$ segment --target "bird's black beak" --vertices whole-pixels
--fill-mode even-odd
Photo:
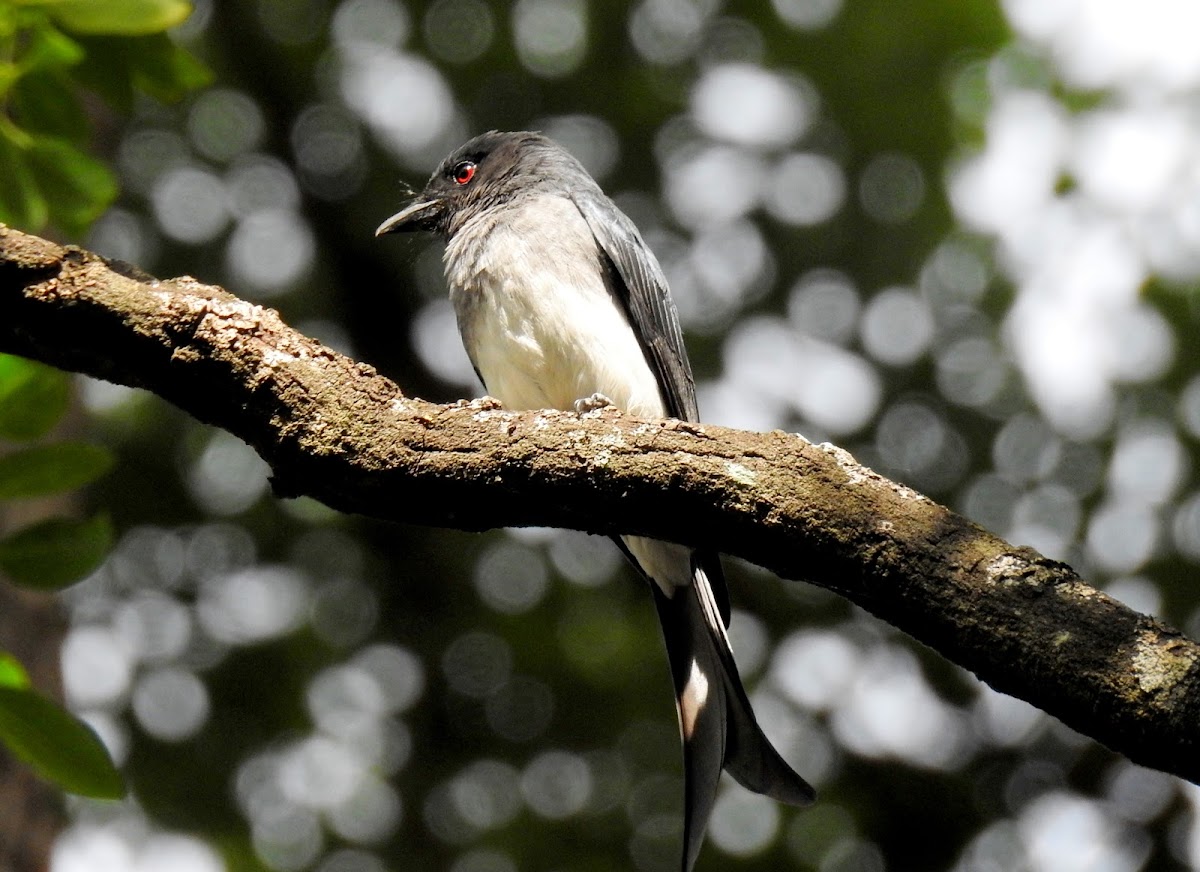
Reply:
[[[391,233],[421,231],[433,231],[437,229],[444,212],[444,202],[439,199],[418,199],[396,214],[384,221],[375,231],[376,237]]]

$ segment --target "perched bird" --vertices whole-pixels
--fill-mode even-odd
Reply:
[[[559,145],[537,132],[490,132],[471,139],[443,160],[420,195],[377,228],[376,234],[431,230],[447,240],[443,265],[464,346],[487,392],[510,410],[587,408],[608,401],[636,417],[698,420],[694,381],[677,316],[662,269],[631,220],[614,205],[578,161]],[[738,674],[726,631],[730,617],[728,594],[717,553],[625,535],[617,543],[650,583],[668,652],[683,743],[685,784],[683,871],[691,870],[700,850],[722,768],[750,790],[796,805],[811,804],[816,793],[780,756],[759,727]]]

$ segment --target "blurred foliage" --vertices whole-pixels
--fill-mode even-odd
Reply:
[[[68,791],[79,795],[105,799],[118,799],[126,793],[121,776],[115,768],[104,745],[90,728],[54,703],[28,688],[0,686],[0,739],[13,754],[33,767],[39,774]]]
[[[0,458],[0,499],[9,499],[38,497],[75,489],[93,481],[108,471],[112,463],[112,455],[102,447],[84,443],[62,442],[16,450]]]
[[[14,659],[0,650],[0,742],[39,773],[67,791],[100,798],[120,798],[125,787],[102,742],[90,728],[33,689],[22,666]],[[100,514],[91,519],[49,518],[0,535],[0,576],[15,584],[39,590],[59,589],[80,580],[98,567],[112,547],[113,530],[106,516]],[[25,448],[13,448],[0,455],[0,500],[20,500],[72,492],[107,473],[114,457],[105,447],[80,443],[56,442]],[[66,374],[37,363],[0,354],[0,436],[12,441],[33,441],[47,435],[66,412],[69,380]]]
[[[81,234],[117,196],[117,183],[110,169],[89,152],[93,130],[83,92],[92,91],[123,111],[131,111],[136,90],[164,100],[175,100],[210,80],[207,71],[162,32],[188,17],[192,4],[180,0],[3,0],[0,4],[0,167],[0,221],[36,232],[51,223],[67,234]]]
[[[112,526],[106,515],[101,514],[86,520],[55,518],[33,524],[0,541],[0,569],[14,584],[37,589],[58,589],[80,580],[96,569],[110,550],[113,538]]]

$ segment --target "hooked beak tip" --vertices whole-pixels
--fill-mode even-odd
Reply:
[[[379,225],[374,232],[375,237],[393,233],[435,229],[437,219],[441,211],[442,204],[438,199],[414,202]]]

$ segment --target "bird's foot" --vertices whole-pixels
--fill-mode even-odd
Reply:
[[[576,414],[580,415],[601,410],[610,407],[614,405],[611,399],[598,392],[593,394],[589,397],[577,399],[574,403],[574,410]]]

